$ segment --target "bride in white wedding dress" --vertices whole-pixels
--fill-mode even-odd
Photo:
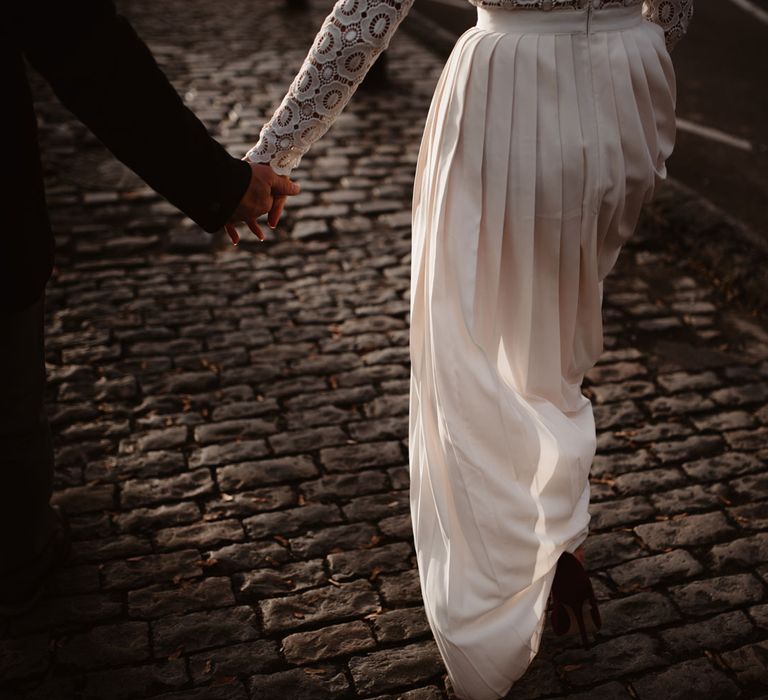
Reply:
[[[589,532],[589,471],[597,447],[592,405],[580,391],[584,374],[596,363],[603,349],[602,285],[665,170],[675,139],[675,78],[669,51],[686,30],[692,15],[692,0],[468,0],[477,7],[477,24],[459,37],[439,79],[426,120],[413,189],[410,311],[411,386],[409,428],[411,516],[422,594],[428,620],[457,696],[467,700],[504,698],[538,652],[549,594],[560,555],[577,550]],[[298,75],[247,157],[288,175],[311,145],[327,131],[411,7],[413,0],[339,0],[321,27]]]

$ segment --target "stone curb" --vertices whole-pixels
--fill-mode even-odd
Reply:
[[[754,314],[768,318],[768,242],[750,227],[721,209],[694,190],[670,177],[657,191],[654,201],[646,207],[645,215],[654,218],[657,225],[650,228],[649,237],[665,247],[668,252],[679,253],[682,266],[705,279],[720,293],[728,304],[735,304]]]

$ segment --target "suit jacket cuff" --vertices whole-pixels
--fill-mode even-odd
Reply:
[[[227,154],[219,178],[218,196],[214,196],[199,212],[190,212],[190,217],[206,231],[212,233],[222,228],[229,220],[245,194],[250,184],[252,171],[248,163]]]

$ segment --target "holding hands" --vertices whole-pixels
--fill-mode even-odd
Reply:
[[[268,225],[274,230],[282,213],[287,197],[300,193],[300,186],[284,175],[277,175],[269,165],[249,162],[251,170],[251,178],[249,186],[237,208],[224,228],[235,246],[240,239],[235,223],[245,222],[251,231],[263,242],[265,236],[257,222],[257,218],[268,212]]]

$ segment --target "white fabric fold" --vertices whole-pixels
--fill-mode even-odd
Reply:
[[[674,144],[674,75],[662,34],[633,7],[600,9],[598,22],[566,12],[515,12],[478,8],[478,24],[459,37],[439,79],[425,125],[415,175],[411,272],[411,392],[409,430],[412,524],[426,615],[457,695],[464,700],[490,700],[504,697],[538,652],[555,564],[562,551],[574,551],[589,533],[589,472],[597,445],[592,404],[581,392],[583,377],[603,352],[602,284],[637,222],[642,203],[652,196]]]

